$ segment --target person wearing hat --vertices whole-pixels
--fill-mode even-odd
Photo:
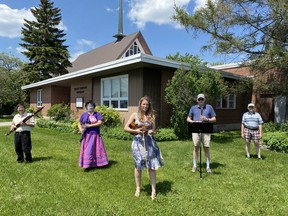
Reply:
[[[205,104],[205,95],[201,93],[202,94],[198,94],[197,99],[198,104],[191,107],[189,113],[187,117],[187,122],[191,123],[198,122],[206,122],[215,123],[216,121],[216,114],[212,106],[208,104]],[[206,169],[207,173],[211,173],[210,164],[210,146],[211,134],[209,133],[192,133],[192,139],[194,144],[193,157],[193,163],[192,172],[196,172],[197,167],[198,153],[200,148],[201,142],[203,143],[206,162]]]
[[[249,103],[247,107],[249,112],[245,112],[242,117],[241,131],[241,135],[244,140],[245,138],[246,144],[246,156],[249,160],[250,156],[250,143],[251,139],[253,140],[255,147],[256,152],[258,159],[262,160],[260,150],[259,141],[262,137],[262,126],[264,122],[263,121],[261,115],[257,112],[255,110],[255,106],[253,103]]]

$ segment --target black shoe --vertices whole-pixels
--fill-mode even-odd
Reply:
[[[25,163],[28,164],[32,163],[32,161],[27,161],[26,159]]]
[[[18,163],[23,163],[25,161],[21,160],[19,161],[16,162]]]
[[[261,156],[260,158],[257,159],[259,160],[263,160]]]

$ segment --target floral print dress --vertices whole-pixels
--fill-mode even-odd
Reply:
[[[148,169],[156,170],[160,167],[164,165],[164,161],[160,150],[153,136],[147,133],[144,135],[138,134],[133,136],[133,141],[131,147],[132,151],[132,155],[134,159],[134,163],[135,167],[137,170]],[[152,129],[152,127],[151,123],[147,121],[143,122],[139,121],[137,115],[137,113],[135,113],[135,122],[140,128],[143,127],[148,130]]]

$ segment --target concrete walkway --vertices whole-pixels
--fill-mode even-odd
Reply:
[[[11,126],[12,122],[0,122],[0,126]]]

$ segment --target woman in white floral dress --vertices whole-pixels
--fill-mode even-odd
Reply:
[[[124,128],[125,131],[133,134],[133,141],[131,147],[134,160],[135,169],[134,170],[135,179],[136,187],[135,196],[138,197],[140,196],[141,181],[142,169],[148,169],[150,179],[151,189],[151,198],[153,201],[156,197],[156,170],[163,165],[163,159],[159,148],[153,136],[156,132],[155,127],[155,117],[153,109],[150,100],[146,95],[139,100],[138,112],[132,114],[126,124]]]

